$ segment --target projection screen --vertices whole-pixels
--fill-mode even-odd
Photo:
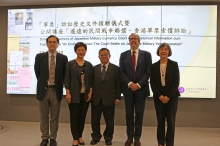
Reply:
[[[179,89],[182,98],[216,98],[216,47],[217,25],[217,5],[185,5],[165,6],[157,5],[155,6],[114,6],[92,7],[45,8],[41,9],[12,9],[8,10],[8,29],[7,62],[7,94],[36,94],[36,84],[37,82],[34,71],[34,63],[36,54],[48,51],[46,44],[46,38],[50,35],[56,35],[60,40],[60,44],[57,51],[68,56],[69,61],[75,59],[76,55],[74,51],[74,45],[78,42],[83,42],[87,44],[88,48],[85,60],[89,61],[94,65],[100,63],[98,56],[98,50],[106,46],[110,51],[111,55],[110,62],[118,65],[119,61],[120,53],[129,49],[128,36],[132,33],[137,33],[141,38],[141,43],[139,49],[151,52],[153,63],[160,59],[156,54],[157,47],[164,42],[170,44],[173,53],[170,59],[178,62],[180,73],[180,85]]]

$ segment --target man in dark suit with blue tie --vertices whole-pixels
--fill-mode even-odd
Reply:
[[[114,130],[114,123],[115,107],[118,103],[121,98],[121,83],[119,75],[119,67],[109,62],[110,54],[109,50],[106,48],[101,48],[99,52],[99,58],[101,62],[101,64],[96,65],[94,68],[94,75],[93,90],[92,101],[91,99],[92,107],[92,132],[91,137],[92,135],[92,140],[89,144],[93,145],[97,144],[100,140],[102,136],[100,132],[100,121],[102,112],[106,123],[106,127],[104,131],[103,136],[105,140],[106,145],[112,145],[112,142]]]
[[[129,37],[130,50],[121,53],[120,60],[119,65],[120,63],[120,77],[122,81],[122,92],[124,96],[125,101],[126,115],[127,137],[127,139],[125,143],[125,146],[130,146],[133,142],[133,138],[134,140],[134,146],[139,146],[141,145],[140,140],[142,129],[143,118],[145,105],[146,97],[150,95],[149,89],[149,85],[148,80],[150,76],[150,67],[152,63],[151,55],[149,52],[142,50],[139,49],[140,39],[139,35],[134,33],[132,33]]]
[[[50,140],[50,146],[56,146],[57,144],[56,140],[58,128],[59,120],[60,107],[63,94],[63,89],[65,72],[65,68],[68,61],[67,56],[61,54],[56,51],[59,45],[59,40],[56,36],[52,35],[46,39],[46,43],[48,48],[48,52],[42,53],[40,53],[36,55],[34,67],[35,73],[37,80],[37,100],[39,100],[40,118],[40,128],[42,135],[41,134],[42,141],[39,146],[47,146],[48,140],[49,138]]]

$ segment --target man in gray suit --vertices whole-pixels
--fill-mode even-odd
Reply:
[[[42,135],[41,137],[42,139],[40,146],[47,146],[48,140],[49,138],[50,140],[50,146],[56,146],[57,144],[56,140],[58,128],[60,107],[63,94],[63,89],[65,72],[65,68],[68,61],[67,56],[61,54],[56,51],[59,45],[59,40],[56,36],[52,35],[46,39],[47,46],[48,48],[48,52],[42,53],[36,55],[34,67],[35,73],[37,80],[37,100],[39,100],[40,118],[40,128]],[[49,119],[50,116],[50,121]]]
[[[97,144],[100,140],[102,136],[100,132],[100,122],[101,114],[103,113],[106,124],[106,127],[103,134],[105,141],[106,145],[112,145],[112,141],[114,130],[114,121],[115,109],[115,105],[117,105],[121,97],[121,82],[119,76],[119,67],[109,62],[110,54],[109,50],[107,48],[103,48],[99,50],[99,58],[101,62],[101,64],[96,65],[94,68],[94,74],[93,93],[91,102],[92,104],[92,130],[91,137],[92,135],[92,140],[89,144],[93,145]]]

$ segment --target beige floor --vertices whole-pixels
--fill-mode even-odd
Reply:
[[[39,124],[38,122],[26,122],[4,121],[0,121],[0,125],[4,127],[0,132],[0,146],[39,146],[40,141],[41,141],[40,137]],[[175,146],[220,146],[220,128],[195,128],[177,127],[176,130]],[[69,127],[69,124],[65,123],[61,123],[59,129],[57,140],[59,146],[71,146],[72,139]],[[157,146],[156,137],[156,127],[143,127],[143,132],[141,140],[142,146]],[[115,126],[115,132],[113,142],[113,146],[123,146],[126,139],[125,130],[125,126]],[[90,138],[91,129],[91,125],[87,124],[84,131],[83,138],[86,144],[86,145],[90,145],[91,137]],[[105,146],[104,139],[103,141],[103,137],[100,142],[96,146]],[[104,126],[101,127],[104,129]]]

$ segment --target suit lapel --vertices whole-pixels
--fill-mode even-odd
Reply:
[[[57,53],[56,60],[56,65],[55,72],[59,72],[59,66],[61,62],[61,57],[59,53]]]
[[[141,67],[139,65],[140,63],[143,59],[143,52],[139,49],[138,57],[137,60],[138,58],[136,66],[136,71]]]
[[[160,59],[156,64],[155,70],[156,76],[156,78],[160,79],[161,82],[160,68]]]
[[[101,68],[101,64],[100,63],[97,67],[96,73],[97,71],[97,76],[101,81],[102,79]]]
[[[128,57],[128,61],[130,65],[132,70],[133,70],[132,59],[131,54],[131,50],[128,50],[127,53],[126,57],[127,55]]]
[[[77,76],[78,76],[78,80],[81,82],[81,70],[75,59],[75,64],[74,67],[76,67],[76,70],[77,70]],[[85,69],[86,69],[86,64],[85,64]],[[86,74],[86,70],[85,70],[85,74]],[[86,75],[85,76],[86,76]]]
[[[48,52],[46,52],[43,57],[43,61],[45,65],[46,70],[48,73],[49,76],[49,59]]]
[[[171,66],[170,61],[168,58],[166,69],[165,75],[165,79],[166,79],[169,73],[169,71],[171,67],[170,64]]]
[[[105,74],[103,82],[104,81],[107,79],[108,75],[110,72],[112,68],[112,66],[110,62],[109,64]]]

